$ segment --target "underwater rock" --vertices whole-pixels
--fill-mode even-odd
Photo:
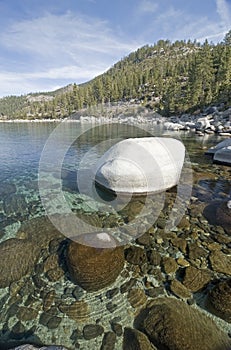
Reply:
[[[147,137],[143,138],[132,138],[121,141],[111,147],[98,161],[93,170],[95,174],[95,180],[98,185],[112,192],[126,194],[137,194],[161,192],[178,184],[185,156],[185,147],[181,142],[172,138]]]
[[[85,325],[83,328],[83,335],[84,339],[88,340],[93,339],[103,334],[104,330],[104,329],[101,325],[93,324],[88,324],[90,325]]]
[[[147,262],[147,257],[144,249],[140,247],[134,246],[132,246],[127,249],[126,249],[125,253],[126,259],[130,264],[137,265],[141,265]]]
[[[28,209],[27,206],[27,204],[25,198],[22,194],[11,194],[10,196],[6,197],[3,203],[4,211],[5,213],[8,217],[11,216],[19,214],[22,215],[26,213]]]
[[[152,350],[156,349],[150,342],[145,334],[135,329],[129,328],[125,328],[124,332],[123,345],[123,350],[144,350],[142,349],[148,350]]]
[[[116,338],[116,334],[114,332],[108,331],[110,332],[105,333],[102,341],[102,346],[101,344],[100,350],[114,350],[115,348]]]
[[[191,266],[187,267],[186,266],[185,273],[183,281],[183,284],[188,290],[192,292],[196,292],[202,289],[210,282],[211,278],[211,272],[206,269],[199,269],[195,267]]]
[[[207,299],[207,310],[214,314],[228,322],[231,323],[231,279],[227,279],[229,280],[222,281],[217,284],[209,293]]]
[[[213,320],[196,309],[179,300],[172,298],[159,298],[150,303],[150,309],[148,307],[146,316],[144,315],[143,323],[142,327],[144,332],[148,335],[149,339],[156,345],[171,350],[192,350],[199,349],[214,350],[216,349],[229,350],[231,346],[231,341],[227,334],[220,330]]]
[[[42,217],[33,218],[33,219],[26,221],[23,222],[17,234],[18,237],[22,234],[26,237],[34,244],[40,247],[41,248],[47,248],[52,240],[64,239],[65,238],[51,222],[46,216],[42,216]]]
[[[88,305],[85,301],[81,300],[82,301],[76,301],[71,304],[61,303],[59,306],[59,310],[63,313],[64,313],[70,318],[74,320],[79,323],[84,322],[89,318],[89,314]]]
[[[230,201],[222,203],[217,209],[216,216],[216,220],[219,224],[221,226],[226,230],[226,232],[230,234],[231,236],[231,199]]]
[[[229,275],[231,275],[231,256],[226,254],[221,251],[217,250],[213,251],[212,251],[209,257],[210,263],[214,271],[222,273]]]
[[[0,288],[4,288],[10,285],[11,282],[18,281],[22,277],[29,273],[33,271],[36,260],[37,261],[40,251],[33,243],[26,240],[22,240],[14,238],[12,238],[0,243],[0,255],[1,259],[0,264]]]
[[[88,291],[95,291],[103,288],[113,283],[122,270],[124,265],[124,250],[122,246],[118,246],[114,239],[106,233],[90,233],[78,237],[78,242],[81,242],[82,244],[73,241],[69,244],[67,252],[67,266],[72,280],[84,289]],[[94,246],[86,245],[90,244]]]

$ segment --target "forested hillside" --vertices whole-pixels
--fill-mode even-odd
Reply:
[[[117,63],[108,71],[85,84],[79,85],[74,84],[57,91],[44,94],[34,94],[18,97],[7,97],[0,100],[0,114],[8,118],[62,118],[68,116],[74,111],[97,104],[103,104],[109,102],[128,101],[146,106],[165,115],[177,114],[204,108],[208,105],[222,103],[226,105],[231,103],[231,31],[228,32],[222,42],[215,45],[206,41],[202,44],[195,42],[177,41],[173,43],[167,40],[161,40],[151,46],[147,45],[130,54]]]

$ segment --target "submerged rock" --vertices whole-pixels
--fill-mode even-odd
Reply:
[[[231,236],[231,199],[230,201],[222,203],[217,209],[216,215],[216,219],[220,226],[221,225]]]
[[[196,309],[187,305],[182,301],[171,298],[159,298],[152,302],[150,307],[147,311],[147,315],[144,316],[143,327],[144,332],[148,335],[149,339],[158,347],[171,350],[193,350],[197,349],[210,350],[230,350],[231,346],[231,341],[229,337],[217,327],[214,321]]]
[[[230,323],[231,323],[231,279],[227,279],[229,280],[219,282],[213,289],[209,292],[207,300],[207,309],[219,317]]]
[[[135,329],[129,328],[125,328],[124,332],[123,345],[123,350],[152,350],[156,349],[150,342],[146,335],[143,333]]]
[[[227,146],[229,147],[225,147],[219,150],[214,154],[214,159],[213,157],[214,162],[219,163],[226,165],[231,165],[231,146]]]
[[[22,240],[14,238],[5,241],[0,244],[0,258],[1,256],[0,265],[0,288],[4,288],[10,285],[11,282],[18,281],[22,277],[29,273],[33,270],[36,261],[37,261],[40,251],[33,243],[26,240]]]
[[[216,145],[217,146],[214,146],[208,149],[205,153],[205,154],[209,154],[214,155],[217,151],[222,149],[223,148],[231,146],[231,138],[227,138],[229,139],[224,140]]]
[[[231,138],[229,138],[219,143],[214,147],[212,147],[205,152],[205,154],[209,154],[213,155],[213,158],[214,162],[223,164],[227,165],[231,165]]]
[[[153,193],[163,191],[176,185],[179,181],[185,155],[185,147],[181,142],[175,139],[171,138],[145,137],[145,138],[132,138],[125,140],[119,142],[110,148],[100,159],[97,163],[94,169],[96,183],[106,189],[116,193],[131,194]]]
[[[67,265],[72,280],[84,289],[88,291],[95,291],[103,288],[113,283],[122,270],[124,265],[124,250],[122,246],[116,246],[115,240],[105,233],[91,233],[82,235],[82,244],[73,241],[69,244],[67,254]],[[80,236],[78,236],[78,242],[80,242],[81,240]],[[91,244],[92,246],[86,245]]]

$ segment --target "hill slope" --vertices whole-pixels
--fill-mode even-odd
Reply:
[[[90,106],[107,102],[130,101],[147,106],[165,115],[176,114],[203,108],[211,104],[220,103],[231,104],[231,30],[226,36],[223,42],[216,45],[210,44],[206,41],[202,45],[195,42],[177,41],[173,43],[161,40],[151,46],[145,46],[132,53],[117,63],[105,73],[86,83],[78,86],[74,84],[50,93],[32,94],[20,97],[10,96],[0,100],[0,114],[6,118],[62,118],[68,116],[74,111]]]

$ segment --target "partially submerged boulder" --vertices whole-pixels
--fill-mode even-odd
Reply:
[[[231,146],[231,138],[227,138],[229,139],[226,139],[219,143],[217,145],[210,148],[205,152],[205,154],[209,154],[214,155],[217,151],[223,149],[221,148],[225,148]]]
[[[206,153],[204,154],[213,155],[213,161],[217,163],[220,163],[226,165],[231,165],[231,138],[229,138],[217,144],[216,146],[212,147],[205,152]]]
[[[98,161],[94,169],[96,184],[106,189],[115,193],[130,194],[134,194],[155,193],[164,191],[178,184],[185,156],[185,147],[181,142],[173,138],[151,137],[143,138],[132,138],[121,141],[111,147]]]
[[[97,291],[109,285],[114,282],[122,270],[124,265],[124,249],[122,246],[118,246],[115,240],[106,233],[102,232],[100,233],[91,233],[78,236],[78,242],[73,241],[69,244],[67,254],[67,265],[72,280],[84,289],[88,291]]]
[[[229,147],[225,147],[219,150],[214,154],[214,159],[213,157],[214,162],[219,163],[226,165],[231,165],[231,146],[227,146]]]

